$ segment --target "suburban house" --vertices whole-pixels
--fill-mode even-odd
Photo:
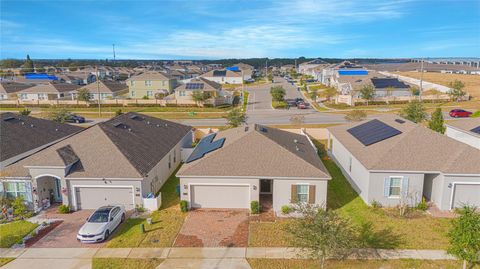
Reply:
[[[99,100],[112,99],[123,94],[127,94],[129,90],[127,85],[124,83],[112,81],[103,81],[99,80],[98,83],[96,82],[91,83],[78,89],[76,95],[80,89],[84,89],[88,90],[91,99],[96,100],[101,99]]]
[[[250,208],[251,201],[258,201],[262,204],[267,203],[272,204],[274,212],[279,213],[282,207],[296,201],[305,202],[325,206],[327,194],[327,183],[331,178],[327,170],[317,155],[317,151],[308,136],[285,131],[260,125],[245,126],[210,134],[202,139],[177,173],[180,180],[181,200],[187,200],[190,208]]]
[[[313,60],[308,62],[302,63],[298,65],[298,72],[304,74],[306,74],[310,69],[323,65],[328,64],[328,63],[320,59],[315,59]]]
[[[174,96],[178,104],[197,104],[197,102],[193,99],[192,95],[196,92],[208,93],[212,97],[208,99],[203,103],[217,105],[228,104],[232,104],[233,99],[232,95],[228,92],[222,90],[222,86],[217,83],[204,78],[200,78],[189,80],[191,81],[186,83],[178,86],[175,90]]]
[[[117,116],[108,121],[100,123],[66,138],[8,166],[2,172],[2,180],[4,187],[1,191],[9,192],[8,184],[13,181],[18,186],[16,190],[28,201],[31,208],[38,211],[54,202],[69,205],[72,210],[89,209],[95,209],[103,205],[116,204],[122,204],[128,210],[143,206],[145,197],[155,195],[181,162],[181,151],[183,147],[191,147],[193,136],[192,127],[168,121],[131,112]]]
[[[151,98],[155,98],[155,94],[167,95],[171,93],[176,86],[177,82],[175,78],[173,78],[166,74],[158,72],[154,72],[148,71],[136,76],[131,77],[127,80],[127,84],[129,88],[129,97],[134,98],[142,98],[146,97]]]
[[[0,170],[5,167],[37,152],[46,147],[55,143],[64,138],[84,129],[84,128],[66,124],[62,124],[52,121],[28,116],[24,116],[14,113],[6,112],[0,114],[0,153]]]
[[[243,83],[242,74],[240,71],[222,70],[212,70],[200,76],[211,81],[213,81],[220,84],[241,84]]]
[[[423,198],[441,210],[450,210],[465,204],[480,206],[480,150],[455,140],[417,124],[393,115],[385,115],[374,119],[332,127],[328,127],[329,135],[328,144],[329,152],[353,187],[367,204],[378,203],[384,206],[396,206],[400,204],[408,204],[415,207]]]
[[[14,82],[11,82],[4,81],[0,82],[0,100],[16,99],[18,98],[17,93],[18,92],[25,89],[33,86],[33,85]]]
[[[446,125],[445,135],[449,137],[471,146],[476,148],[480,150],[480,118],[469,118],[467,119],[459,119],[452,121],[450,121],[444,125]]]
[[[50,82],[46,84],[39,84],[22,90],[17,93],[18,98],[22,100],[29,100],[33,101],[42,100],[71,99],[76,90],[80,87],[79,85],[64,83]]]
[[[410,89],[410,86],[401,81],[398,80],[398,78],[386,77],[375,77],[370,79],[371,82],[375,90],[375,97],[408,96],[412,96],[412,93]]]

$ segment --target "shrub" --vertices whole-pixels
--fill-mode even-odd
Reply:
[[[371,207],[376,209],[377,208],[381,208],[381,205],[378,201],[374,200],[371,202]]]
[[[473,118],[480,117],[480,110],[479,110],[475,112],[470,116]]]
[[[63,204],[59,206],[58,209],[58,213],[62,214],[66,214],[70,213],[70,209],[69,206]]]
[[[115,111],[115,116],[119,116],[119,115],[123,114],[122,110],[120,109],[119,109]]]
[[[180,206],[181,212],[187,212],[188,210],[188,201],[184,200],[181,200],[180,202]]]
[[[287,214],[289,214],[292,210],[290,206],[288,205],[283,205],[281,208],[281,212],[286,215]]]
[[[29,216],[31,214],[27,214],[29,213],[23,197],[19,196],[13,200],[12,204],[13,209],[13,213],[15,217],[25,218]]]
[[[146,211],[144,207],[142,205],[138,205],[138,203],[135,207],[136,211],[140,213],[142,213]]]
[[[251,213],[254,214],[258,214],[260,211],[259,202],[257,201],[251,201],[250,205]]]
[[[424,211],[428,209],[428,205],[425,198],[426,197],[422,197],[422,201],[418,204],[416,208],[419,210],[420,210]]]
[[[32,112],[28,109],[27,108],[23,109],[23,110],[19,112],[22,116],[27,116]]]

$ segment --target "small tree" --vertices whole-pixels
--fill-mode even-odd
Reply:
[[[410,86],[410,91],[413,96],[418,96],[420,95],[420,91],[418,87],[412,86],[411,88]]]
[[[26,108],[24,109],[19,112],[21,114],[19,115],[26,116],[27,116],[32,112],[28,109]]]
[[[202,103],[211,97],[207,92],[197,90],[192,92],[192,97],[193,99],[197,104]]]
[[[276,87],[271,87],[270,92],[270,93],[272,97],[273,101],[283,101],[285,96],[286,92],[284,88],[280,86],[274,86]]]
[[[448,234],[450,246],[447,251],[451,254],[462,260],[463,260],[463,268],[467,269],[467,263],[478,263],[480,252],[480,212],[478,212],[476,207],[466,205],[462,208],[457,210],[459,217],[452,221],[452,227]]]
[[[66,109],[62,109],[60,110],[51,112],[49,115],[49,119],[60,123],[65,123],[71,113],[71,112]]]
[[[322,96],[323,96],[328,100],[326,101],[330,101],[332,97],[333,97],[337,94],[337,90],[336,89],[332,87],[329,87],[324,90],[323,89]]]
[[[236,108],[231,110],[230,110],[226,117],[228,125],[232,127],[237,127],[246,122],[246,116],[240,109]]]
[[[292,240],[294,245],[303,249],[310,258],[320,260],[320,268],[324,268],[325,262],[327,258],[343,259],[352,253],[353,249],[358,246],[357,233],[353,226],[348,219],[344,219],[334,211],[331,210],[327,211],[315,205],[304,203],[296,203],[293,208],[295,212],[300,214],[302,217],[297,219],[290,225],[285,228],[292,236]]]
[[[366,119],[367,115],[367,114],[365,111],[361,110],[353,110],[349,112],[345,117],[346,120],[352,122],[358,121],[362,121],[362,120]]]
[[[28,213],[28,210],[24,200],[22,196],[17,196],[13,201],[11,205],[12,205],[13,211],[14,216],[17,216],[23,218],[27,217]]]
[[[360,92],[360,97],[366,101],[367,106],[368,106],[368,102],[374,98],[375,96],[375,90],[373,86],[371,85],[365,85],[360,89],[359,94]]]
[[[311,90],[309,93],[309,97],[315,102],[316,102],[318,91],[319,90]]]
[[[450,82],[449,85],[450,89],[451,88],[448,92],[448,94],[451,98],[456,100],[457,102],[463,97],[467,94],[466,93],[463,89],[464,89],[465,85],[462,81],[456,80],[454,82]]]
[[[27,55],[26,60],[23,65],[22,72],[23,73],[29,73],[34,72],[34,64],[32,60],[31,60],[29,55]]]
[[[84,101],[86,102],[90,101],[90,96],[91,98],[89,90],[85,88],[80,88],[82,89],[78,90],[77,99],[80,101]]]
[[[426,119],[427,115],[423,103],[417,100],[413,100],[415,101],[410,102],[402,111],[400,115],[406,119],[407,119],[416,123],[422,122],[422,121]]]
[[[444,120],[443,115],[441,108],[438,108],[432,113],[431,118],[431,119],[428,124],[428,127],[433,130],[442,134],[445,132]]]

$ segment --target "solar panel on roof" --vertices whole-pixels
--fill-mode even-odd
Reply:
[[[368,146],[384,140],[397,135],[401,134],[402,132],[376,119],[375,119],[354,127],[346,130],[364,145]]]
[[[224,70],[214,70],[213,72],[213,76],[226,76],[226,71]]]
[[[193,90],[202,89],[204,88],[204,84],[202,83],[187,83],[185,87],[186,89]]]
[[[374,87],[377,88],[386,88],[390,87],[397,88],[409,88],[409,86],[404,83],[400,81],[396,78],[372,78],[371,80]]]
[[[475,133],[480,134],[480,126],[479,126],[477,127],[476,127],[470,130],[470,131]]]
[[[225,139],[226,138],[222,138],[218,140],[214,141],[213,142],[214,137],[215,139],[216,133],[214,133],[204,137],[198,144],[192,153],[186,161],[186,163],[188,163],[196,160],[201,158],[206,154],[210,152],[214,151],[222,147],[224,143]]]

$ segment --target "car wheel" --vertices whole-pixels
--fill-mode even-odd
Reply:
[[[110,234],[108,229],[105,233],[104,238],[104,240],[107,240]]]
[[[125,220],[125,214],[122,214],[121,218],[121,222],[122,224]]]
[[[75,121],[77,124],[81,122],[79,120],[75,120]]]

